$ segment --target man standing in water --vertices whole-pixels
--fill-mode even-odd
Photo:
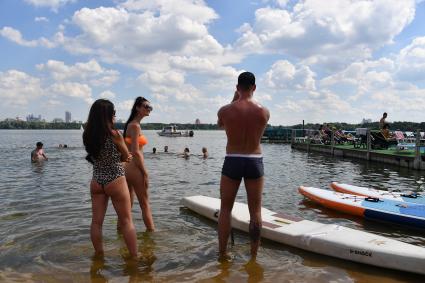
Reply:
[[[249,72],[239,74],[237,88],[237,93],[231,103],[222,107],[218,112],[218,123],[219,127],[224,128],[227,136],[226,157],[223,165],[220,185],[221,205],[218,223],[219,253],[219,259],[222,260],[230,259],[226,252],[228,240],[231,228],[231,213],[233,206],[242,178],[244,179],[247,195],[250,216],[249,233],[251,241],[251,256],[255,258],[260,242],[260,235],[262,223],[261,214],[261,201],[264,182],[264,171],[260,141],[270,116],[269,111],[265,108],[253,100],[253,94],[256,89],[255,80],[255,76]]]
[[[33,162],[37,162],[41,160],[48,160],[48,159],[43,150],[43,143],[41,142],[37,142],[36,145],[36,149],[34,149],[31,153],[31,161]]]

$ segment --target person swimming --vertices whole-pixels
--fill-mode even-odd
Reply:
[[[130,163],[124,165],[125,169],[125,173],[131,196],[132,197],[131,201],[133,204],[133,192],[136,194],[142,213],[143,220],[147,231],[154,231],[155,228],[149,201],[148,186],[149,188],[148,173],[144,163],[143,148],[148,142],[146,138],[142,133],[140,125],[142,119],[150,114],[153,109],[148,100],[142,97],[137,97],[134,103],[129,117],[124,127],[124,135],[128,149],[131,151],[134,157]]]
[[[203,157],[204,159],[208,158],[209,155],[206,147],[203,147],[202,150]]]
[[[153,147],[153,154],[156,154],[156,147]]]
[[[164,146],[164,152],[167,153],[168,153],[168,146],[166,146],[168,145]]]
[[[183,155],[183,157],[187,159],[188,158],[190,157],[190,151],[188,147],[187,146],[184,150]]]

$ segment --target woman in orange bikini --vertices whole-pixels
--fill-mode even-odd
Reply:
[[[148,174],[144,165],[143,146],[147,144],[147,139],[141,132],[140,124],[142,119],[150,114],[152,107],[147,99],[141,97],[137,97],[132,108],[130,116],[125,125],[124,132],[125,141],[128,147],[129,151],[133,154],[133,158],[131,162],[125,164],[125,174],[129,188],[130,194],[133,199],[133,190],[137,197],[142,213],[143,220],[146,227],[146,231],[155,231],[149,200],[148,189]]]

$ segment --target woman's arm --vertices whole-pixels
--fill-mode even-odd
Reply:
[[[144,175],[148,175],[144,165],[144,159],[143,155],[140,150],[139,145],[139,137],[141,133],[141,131],[140,126],[136,124],[130,123],[128,126],[127,133],[129,136],[131,140],[130,151],[131,151],[133,155],[135,160],[134,161],[137,167],[141,170]]]
[[[117,146],[118,151],[121,153],[121,161],[126,162],[130,162],[132,158],[132,154],[128,151],[127,146],[126,146],[123,138],[119,131],[113,131],[112,134],[112,139],[113,143]]]

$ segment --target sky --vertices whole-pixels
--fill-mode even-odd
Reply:
[[[425,122],[425,0],[225,0],[103,0],[0,0],[0,119],[22,117],[32,113],[47,119],[64,118],[66,111],[71,111],[73,120],[86,121],[90,105],[98,98],[108,98],[114,103],[117,111],[117,118],[126,120],[136,96],[143,96],[151,102],[154,110],[143,122],[192,123],[198,118],[203,123],[216,123],[218,109],[231,101],[239,73],[249,71],[255,74],[257,87],[253,97],[271,111],[271,125],[291,125],[303,123],[343,122],[359,123],[363,118],[377,120],[387,111],[389,121]]]

